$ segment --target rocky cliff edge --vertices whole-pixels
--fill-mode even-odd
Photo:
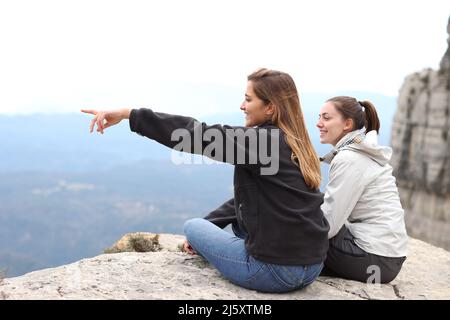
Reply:
[[[294,299],[298,300],[323,299],[450,299],[450,252],[444,250],[415,239],[410,240],[409,255],[399,276],[389,284],[368,284],[331,277],[320,277],[307,288],[284,294],[267,294],[241,288],[224,279],[220,274],[200,257],[192,256],[180,251],[180,245],[184,240],[183,236],[168,234],[160,234],[157,250],[153,252],[129,252],[106,254],[81,260],[68,265],[32,272],[19,277],[3,279],[0,285],[0,299],[180,299],[240,299]]]

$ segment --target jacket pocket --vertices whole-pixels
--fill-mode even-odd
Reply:
[[[248,233],[250,238],[254,238],[256,231],[258,228],[258,194],[256,185],[252,184],[247,184],[239,187],[236,191],[237,207],[238,206],[237,210],[238,218]]]

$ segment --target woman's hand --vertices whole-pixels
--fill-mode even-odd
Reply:
[[[196,255],[197,253],[191,246],[187,240],[186,239],[183,245],[183,247],[184,251],[191,255]]]
[[[109,111],[104,111],[90,110],[82,109],[81,112],[95,115],[91,122],[90,127],[90,132],[92,133],[96,123],[97,125],[97,132],[104,133],[103,130],[111,126],[118,124],[121,120],[125,119],[129,119],[129,117],[131,110],[129,109],[121,109]],[[106,123],[103,122],[106,120]]]

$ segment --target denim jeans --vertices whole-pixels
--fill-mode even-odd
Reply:
[[[246,234],[235,225],[233,225],[233,230],[238,236],[232,234],[218,227],[212,223],[202,218],[195,218],[185,222],[184,226],[184,230],[187,240],[195,251],[209,262],[227,279],[231,282],[239,286],[249,289],[265,292],[281,293],[291,291],[305,287],[314,281],[320,273],[323,267],[323,263],[312,265],[282,265],[265,263],[256,259],[249,255],[245,247],[244,240]]]

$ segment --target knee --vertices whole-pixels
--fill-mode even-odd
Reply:
[[[190,219],[185,222],[183,228],[185,234],[188,239],[190,235],[191,235],[198,225],[201,224],[204,219],[200,218],[192,218],[194,219]]]

